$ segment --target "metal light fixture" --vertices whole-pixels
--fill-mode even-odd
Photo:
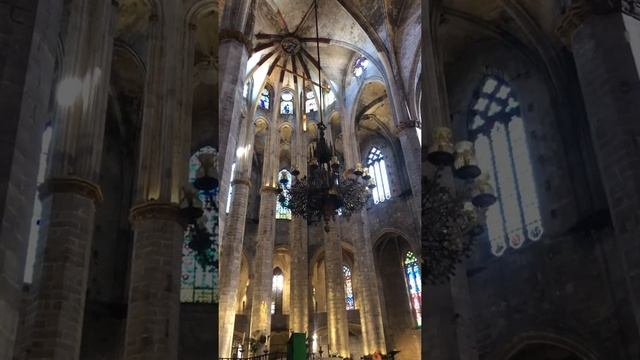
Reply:
[[[286,191],[279,187],[279,200],[282,205],[291,210],[292,215],[304,218],[310,223],[317,221],[325,221],[324,231],[329,232],[329,222],[335,219],[337,215],[348,217],[353,213],[362,209],[370,195],[369,191],[375,187],[370,176],[365,172],[361,164],[357,164],[355,169],[351,169],[341,172],[341,165],[336,154],[335,147],[326,141],[325,134],[326,126],[323,121],[324,101],[325,91],[321,91],[319,112],[318,135],[315,148],[310,150],[307,168],[308,175],[299,179],[300,171],[294,168],[291,173],[294,177],[292,187]],[[318,4],[317,0],[315,4],[316,26],[316,46],[318,61],[319,83],[323,85],[319,43]],[[288,183],[288,179],[284,177],[280,179],[280,184],[285,187]]]
[[[429,149],[427,159],[438,168],[432,178],[423,177],[422,188],[422,221],[424,225],[422,233],[422,253],[425,269],[423,278],[430,283],[439,285],[455,274],[455,266],[471,254],[474,238],[484,231],[481,221],[484,210],[495,203],[497,199],[486,175],[483,176],[477,162],[473,142],[462,141],[453,146],[452,131],[442,126],[434,131],[433,145]],[[447,167],[452,167],[453,175],[465,182],[465,190],[460,194],[454,194],[450,188],[440,183],[441,171]]]

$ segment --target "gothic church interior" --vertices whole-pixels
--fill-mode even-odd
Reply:
[[[640,82],[640,6],[632,0],[11,0],[0,2],[0,111],[4,116],[0,126],[0,315],[0,360],[286,359],[291,339],[302,333],[309,359],[556,360],[631,360],[640,357],[639,270],[638,250],[640,191],[637,186]]]

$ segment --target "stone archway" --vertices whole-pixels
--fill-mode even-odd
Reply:
[[[586,358],[568,349],[549,343],[530,343],[532,344],[527,344],[519,349],[516,353],[506,359],[507,360],[587,360]]]

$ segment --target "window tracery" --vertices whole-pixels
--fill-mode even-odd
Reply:
[[[352,283],[352,278],[351,269],[347,265],[343,265],[343,273],[345,293],[345,301],[347,310],[355,310],[355,300],[353,292]]]
[[[281,314],[282,312],[283,293],[284,283],[284,276],[280,268],[275,268],[273,273],[272,292],[271,314]]]
[[[268,110],[270,109],[270,93],[269,89],[265,88],[262,92],[259,99],[259,107],[263,109]]]
[[[366,57],[362,56],[356,60],[354,64],[353,73],[356,77],[360,77],[365,71],[367,69],[369,65],[369,61]]]
[[[315,92],[311,89],[307,89],[306,93],[305,94],[305,112],[308,113],[313,112],[317,112],[318,110],[318,104],[316,99]]]
[[[293,102],[294,96],[291,92],[287,91],[283,93],[282,93],[281,97],[280,110],[281,115],[290,115],[294,113],[294,104]]]
[[[537,241],[542,237],[543,231],[530,154],[527,142],[524,123],[520,110],[520,104],[511,86],[504,80],[494,76],[489,76],[484,79],[479,88],[477,97],[470,109],[469,134],[475,145],[479,165],[496,191],[498,203],[487,210],[487,225],[492,253],[497,256],[501,256],[508,247],[520,248],[526,239]]]
[[[185,231],[184,239],[182,249],[182,263],[181,286],[180,298],[182,303],[216,303],[218,300],[218,270],[217,265],[203,267],[202,262],[197,260],[198,255],[189,245],[192,239],[189,237],[194,235],[191,231]],[[206,250],[206,256],[210,258],[207,263],[218,264],[218,232],[219,212],[217,204],[218,188],[213,191],[214,199],[213,206],[207,206],[207,195],[202,191],[197,192],[197,196],[202,205],[203,215],[201,219],[206,230],[212,240],[211,249]],[[215,148],[207,146],[201,149],[190,158],[189,167],[189,182],[192,183],[196,180],[198,172],[202,167],[200,157],[204,155],[214,157],[214,168],[217,162],[217,152]]]
[[[372,147],[367,157],[366,161],[368,168],[369,174],[374,179],[376,186],[373,190],[373,199],[375,204],[383,202],[386,200],[390,199],[391,195],[390,187],[384,155],[381,150],[376,147]]]
[[[422,315],[421,311],[422,297],[422,291],[421,287],[422,283],[420,268],[419,263],[414,253],[409,250],[405,255],[403,263],[404,267],[407,285],[410,297],[410,302],[412,310],[413,310],[415,319],[418,327],[420,327],[422,323]]]
[[[290,209],[285,206],[278,200],[276,203],[276,219],[288,220],[292,220],[292,214]],[[288,180],[287,185],[281,185],[283,191],[283,195],[286,197],[290,189],[293,180],[292,175],[288,170],[284,169],[279,172],[278,179],[281,179],[284,175]]]

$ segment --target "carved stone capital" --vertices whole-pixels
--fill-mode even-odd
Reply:
[[[261,190],[262,193],[270,193],[277,194],[278,190],[278,188],[277,187],[269,186],[264,186]]]
[[[414,130],[417,126],[418,125],[416,121],[403,121],[401,122],[400,122],[396,129],[396,133],[399,135],[409,130],[410,131],[416,131]]]
[[[225,29],[220,29],[219,34],[219,42],[228,41],[235,41],[243,44],[248,53],[250,54],[252,48],[251,41],[247,38],[243,32],[235,30]]]
[[[565,14],[561,17],[559,25],[556,28],[556,33],[559,37],[566,45],[570,45],[574,33],[584,22],[591,14],[591,5],[585,0],[577,0],[567,10]]]
[[[249,179],[243,178],[237,178],[239,179],[234,179],[231,183],[232,187],[234,185],[245,185],[250,188],[251,186],[251,182]]]
[[[178,205],[174,203],[170,203],[151,201],[134,206],[130,211],[129,221],[133,224],[146,220],[155,220],[180,221],[180,209]]]
[[[78,177],[68,176],[70,177],[56,177],[47,179],[40,187],[40,197],[42,198],[54,193],[73,193],[87,198],[94,201],[96,204],[103,201],[103,195],[99,185],[89,180]]]

